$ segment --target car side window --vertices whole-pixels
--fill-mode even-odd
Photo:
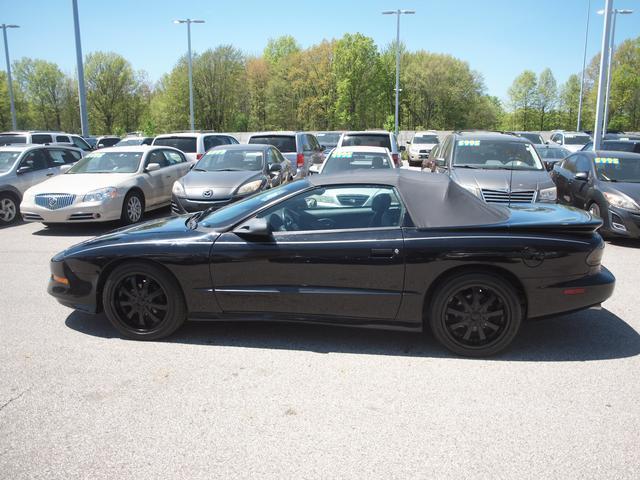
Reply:
[[[56,136],[56,142],[65,143],[70,143],[69,137],[65,136]]]
[[[452,136],[450,136],[446,139],[445,143],[442,148],[442,154],[440,154],[440,158],[444,158],[447,162],[451,154],[453,143]]]
[[[78,137],[72,135],[71,140],[73,144],[73,145],[83,150],[89,150],[92,148],[86,142]]]
[[[563,161],[562,167],[566,170],[571,173],[576,173],[576,156],[572,156],[567,158]]]
[[[77,153],[70,150],[58,149],[49,149],[48,152],[51,167],[60,166],[67,164],[71,164],[76,162],[80,158],[75,158],[71,153]]]
[[[31,171],[35,171],[49,168],[47,158],[43,149],[37,149],[31,151],[27,153],[20,163],[20,167],[28,167]]]
[[[591,170],[591,162],[589,158],[584,155],[580,155],[577,157],[576,168],[576,172],[590,172]]]
[[[164,150],[163,152],[165,156],[168,165],[175,165],[180,163],[184,163],[186,161],[185,159],[180,153],[168,150]]]
[[[145,167],[152,163],[156,163],[160,165],[160,169],[169,165],[169,164],[164,154],[161,150],[154,150],[148,154],[146,162]]]
[[[52,139],[51,135],[47,134],[32,134],[31,143],[38,144],[52,143]]]
[[[221,145],[225,145],[229,143],[226,138],[227,137],[217,136],[205,136],[203,140],[205,151],[207,151],[212,148]]]
[[[395,189],[389,186],[371,185],[341,185],[329,187],[320,187],[302,193],[284,201],[261,213],[257,217],[266,219],[274,232],[285,231],[339,230],[369,228],[400,227],[404,217],[404,208]]]
[[[277,155],[275,150],[273,148],[269,148],[267,151],[266,160],[267,165],[270,166],[277,163],[281,163],[281,162]]]

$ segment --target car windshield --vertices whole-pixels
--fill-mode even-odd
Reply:
[[[284,153],[296,152],[296,145],[295,136],[291,135],[290,136],[280,135],[273,135],[269,136],[252,136],[248,143],[251,144],[262,144],[275,146],[279,150]]]
[[[414,144],[438,144],[439,140],[437,135],[415,135],[412,142]]]
[[[224,228],[235,224],[255,211],[271,203],[276,200],[287,196],[291,194],[309,187],[308,181],[296,181],[272,189],[266,190],[242,200],[229,205],[213,212],[201,219],[198,224],[208,228],[217,229]]]
[[[24,144],[27,143],[26,138],[26,136],[22,135],[0,135],[0,145],[20,144]]]
[[[386,153],[372,152],[364,152],[342,151],[338,150],[333,152],[326,161],[321,173],[325,174],[329,174],[351,170],[362,169],[387,169],[392,167],[389,157]]]
[[[543,166],[533,145],[525,142],[469,139],[462,139],[457,141],[454,153],[454,159],[453,166],[462,167],[486,169],[543,170]]]
[[[144,140],[143,138],[131,138],[127,139],[124,139],[119,142],[116,144],[118,147],[123,146],[127,146],[142,145]]]
[[[345,134],[342,141],[342,146],[366,146],[383,147],[391,150],[391,143],[389,134]]]
[[[538,150],[538,154],[545,159],[562,159],[569,155],[570,153],[568,150],[560,148],[543,148]]]
[[[234,149],[229,150],[225,149],[214,149],[208,151],[194,167],[194,171],[259,171],[263,169],[263,151],[250,150]]]
[[[319,143],[325,146],[333,146],[337,145],[340,137],[340,133],[316,133],[316,137]]]
[[[180,150],[185,153],[197,153],[197,141],[196,137],[173,136],[171,137],[166,137],[156,138],[152,145],[164,146],[168,146],[173,147]]]
[[[597,175],[600,180],[606,181],[617,182],[640,183],[640,156],[636,158],[620,157],[595,157],[594,162]]]
[[[605,150],[621,151],[626,152],[633,152],[640,151],[640,147],[637,151],[636,148],[638,142],[620,140],[622,141],[607,141],[603,142],[602,149]]]
[[[590,142],[591,138],[589,136],[585,135],[566,135],[565,133],[564,139],[564,143],[568,145],[584,145],[589,142]]]
[[[529,140],[533,143],[536,144],[543,144],[544,142],[539,134],[531,133],[521,133],[518,135]]]
[[[5,172],[10,170],[19,156],[21,152],[11,151],[0,151],[0,172]]]
[[[73,166],[67,173],[70,174],[96,173],[133,173],[137,171],[142,157],[142,152],[95,152],[89,154]]]

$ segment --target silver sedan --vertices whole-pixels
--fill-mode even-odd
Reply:
[[[120,220],[124,225],[141,221],[144,212],[170,205],[172,184],[187,173],[192,165],[180,150],[169,147],[137,146],[106,148],[90,153],[65,173],[32,187],[25,192],[20,208],[25,221],[36,221],[48,224],[108,221]]]

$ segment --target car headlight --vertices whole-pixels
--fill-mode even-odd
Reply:
[[[184,187],[180,181],[176,181],[173,185],[172,190],[173,195],[178,196],[185,196],[186,194]]]
[[[478,186],[464,185],[460,185],[464,188],[471,193],[480,198],[482,198],[481,191],[479,187]]]
[[[256,180],[254,181],[248,182],[241,186],[239,188],[236,193],[238,195],[247,195],[256,191],[260,188],[263,182],[262,180]]]
[[[545,202],[555,202],[557,199],[557,189],[555,186],[549,188],[543,189],[539,191],[538,200],[538,201]]]
[[[84,202],[103,202],[115,198],[117,195],[117,189],[114,187],[108,187],[92,191],[85,195],[83,199]]]
[[[610,205],[620,208],[628,210],[636,211],[640,211],[640,208],[636,202],[627,196],[621,193],[602,192]]]

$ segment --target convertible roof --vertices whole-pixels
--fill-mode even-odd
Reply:
[[[338,175],[313,175],[307,178],[310,184],[318,186],[362,184],[385,185],[396,187],[414,223],[417,228],[435,228],[469,226],[480,226],[505,222],[509,217],[508,209],[501,206],[488,204],[454,182],[446,175],[434,173],[425,173],[403,169],[387,169],[368,171],[357,170],[342,172]]]

